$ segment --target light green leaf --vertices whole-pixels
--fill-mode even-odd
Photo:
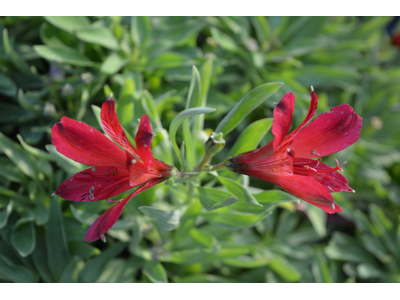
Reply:
[[[163,53],[155,58],[148,61],[144,66],[146,69],[168,69],[181,67],[193,65],[194,61],[188,57],[185,56],[180,54],[174,53]]]
[[[93,283],[97,281],[101,274],[104,268],[109,261],[116,256],[121,253],[126,246],[126,244],[121,242],[113,245],[109,247],[99,255],[88,262],[80,273],[79,277],[83,283]]]
[[[235,52],[239,49],[233,38],[227,34],[226,34],[219,30],[214,27],[213,26],[210,30],[213,38],[218,45],[225,50],[231,52]]]
[[[135,85],[134,81],[130,78],[126,78],[124,84],[122,85],[117,104],[117,112],[118,118],[120,122],[123,127],[127,127],[131,123],[134,118],[134,95]]]
[[[133,41],[136,46],[142,47],[147,43],[151,36],[151,28],[150,17],[146,16],[133,16],[131,19],[131,36]]]
[[[29,153],[37,157],[37,158],[49,161],[55,161],[55,159],[50,155],[46,152],[40,149],[33,147],[29,145],[25,142],[20,134],[17,134],[17,137],[21,144],[24,149]]]
[[[208,211],[214,210],[223,207],[229,206],[237,202],[239,200],[236,198],[231,194],[227,192],[213,188],[209,188],[197,187],[197,188],[199,195],[199,199],[204,208]]]
[[[318,272],[321,278],[321,282],[326,283],[331,283],[333,282],[327,261],[325,257],[323,255],[322,251],[318,250],[317,250],[315,255],[317,262],[317,264]]]
[[[50,154],[63,169],[69,174],[75,174],[85,169],[86,168],[85,166],[70,159],[58,152],[54,145],[49,144],[45,146],[47,150]]]
[[[200,73],[201,82],[200,87],[201,85],[201,90],[200,101],[198,106],[205,107],[207,102],[207,98],[208,92],[210,86],[213,70],[213,60],[210,58],[201,66]],[[196,131],[202,130],[204,125],[204,115],[199,115],[195,117],[194,128],[192,128]]]
[[[180,210],[167,211],[158,209],[151,207],[146,206],[142,206],[138,208],[155,223],[156,223],[160,230],[160,231],[165,232],[173,230],[179,223],[180,219]]]
[[[90,43],[96,44],[112,50],[117,50],[119,47],[119,43],[118,41],[109,28],[103,27],[89,27],[85,28],[82,28],[75,32],[76,36],[81,40]]]
[[[210,247],[212,244],[217,242],[215,238],[211,235],[195,228],[192,228],[190,231],[190,236],[197,242],[205,246],[206,247]]]
[[[104,130],[102,126],[101,119],[101,108],[95,105],[91,105],[91,106],[93,113],[94,114],[97,121],[100,126],[101,129],[104,133]]]
[[[20,146],[11,140],[0,132],[0,148],[18,167],[22,172],[33,179],[37,179],[38,174],[38,170],[35,162],[33,158],[26,152],[22,150]]]
[[[110,260],[105,267],[100,277],[97,281],[97,283],[129,283],[134,282],[135,275],[141,266],[143,261],[142,259],[135,256],[128,259],[123,259],[119,258]]]
[[[217,177],[221,184],[223,185],[227,188],[229,192],[237,197],[237,199],[248,203],[252,205],[254,205],[262,207],[262,206],[254,197],[248,190],[248,189],[243,186],[239,183],[233,180],[219,176]]]
[[[85,56],[81,54],[74,48],[63,47],[51,46],[37,45],[33,47],[36,53],[42,57],[50,61],[53,61],[57,63],[64,63],[79,66],[92,66],[95,64],[90,59]]]
[[[17,251],[20,256],[25,257],[31,254],[34,250],[36,244],[34,227],[32,222],[26,222],[19,224],[12,230],[10,240],[12,245]]]
[[[257,87],[252,90],[243,98],[239,101],[236,105],[223,119],[218,125],[215,131],[218,132],[222,132],[225,136],[237,126],[244,117],[246,117],[249,113],[255,109],[273,94],[280,88],[283,83],[274,82],[272,83],[267,83]]]
[[[76,29],[80,27],[83,27],[91,24],[88,18],[83,16],[47,16],[45,17],[44,17],[48,22],[57,27],[68,32],[72,32]]]
[[[202,114],[211,113],[215,111],[215,109],[204,107],[197,107],[195,108],[191,108],[183,111],[178,114],[172,121],[169,130],[169,135],[171,142],[176,154],[178,157],[181,164],[182,164],[182,162],[180,156],[180,152],[178,147],[176,143],[176,132],[178,128],[184,120],[185,120],[192,116]]]
[[[163,266],[159,262],[153,261],[147,261],[144,266],[143,271],[146,276],[153,282],[158,283],[167,283],[167,277],[166,272]]]
[[[310,204],[306,204],[306,209],[307,215],[311,222],[317,234],[321,237],[325,236],[326,234],[326,220],[327,216],[326,212],[319,208],[315,206]]]
[[[13,206],[13,202],[14,201],[10,200],[7,206],[4,208],[0,210],[0,229],[1,229],[7,225],[7,222],[10,215],[12,211]]]
[[[270,129],[272,125],[273,119],[271,118],[267,118],[256,121],[252,123],[244,130],[236,141],[232,148],[230,149],[228,157],[234,156],[248,151],[256,149],[261,140]]]
[[[302,278],[301,273],[296,270],[285,258],[279,255],[274,254],[274,258],[270,261],[269,266],[273,271],[279,275],[284,279],[290,282],[296,282]]]
[[[270,39],[271,34],[268,22],[266,17],[262,16],[252,16],[250,17],[249,17],[255,29],[258,41],[262,49],[267,50]]]
[[[56,281],[60,279],[63,271],[69,263],[69,251],[67,243],[65,230],[64,226],[63,217],[60,205],[58,201],[58,196],[54,196],[51,198],[50,215],[49,220],[46,227],[46,236],[47,258],[49,267]]]
[[[118,53],[114,52],[106,58],[106,60],[101,64],[100,71],[106,74],[107,74],[111,75],[116,73],[128,63],[130,61],[127,59],[123,59]]]

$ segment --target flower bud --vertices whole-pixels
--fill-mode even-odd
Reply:
[[[205,148],[206,154],[210,156],[222,150],[222,149],[225,145],[225,141],[223,138],[223,133],[218,133],[213,132],[208,139],[205,144]]]

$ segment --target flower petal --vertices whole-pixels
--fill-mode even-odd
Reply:
[[[133,156],[138,156],[136,150],[129,141],[118,119],[115,107],[115,101],[113,98],[109,98],[103,103],[101,111],[101,119],[103,128],[113,141],[127,151],[129,151]]]
[[[249,174],[245,172],[241,173],[254,177],[270,182],[280,187],[291,194],[316,206],[331,214],[337,212],[341,212],[342,210],[339,205],[334,204],[333,198],[328,188],[324,186],[319,182],[312,176],[305,176],[297,175],[287,176],[277,175],[273,175],[260,171],[254,171]]]
[[[100,216],[92,225],[89,229],[85,237],[85,241],[93,241],[99,239],[103,239],[106,231],[112,227],[117,220],[121,214],[124,207],[129,200],[136,195],[145,190],[165,180],[165,177],[160,179],[153,179],[145,183],[145,184],[138,188],[130,195],[113,206]]]
[[[153,155],[151,151],[151,145],[153,137],[152,129],[151,124],[147,115],[143,115],[140,121],[138,130],[135,139],[136,144],[138,153],[140,158],[145,164],[147,168],[151,167],[153,163]]]
[[[348,181],[346,179],[343,175],[336,171],[328,172],[322,172],[325,171],[329,171],[334,169],[320,162],[318,165],[317,169],[318,173],[314,176],[317,181],[322,185],[327,187],[333,192],[337,192],[344,191],[353,192],[354,190],[348,185]]]
[[[96,201],[110,198],[132,188],[129,183],[129,173],[126,167],[98,167],[96,168],[89,168],[74,175],[69,179],[63,182],[57,189],[55,193],[65,199],[73,201]]]
[[[100,132],[87,124],[63,117],[60,122],[55,124],[52,129],[52,142],[58,151],[59,152],[69,158],[86,165],[103,166],[125,166],[125,155],[123,150],[122,150]]]
[[[329,112],[321,114],[306,127],[297,134],[294,140],[294,147],[296,152],[296,156],[309,158],[313,157],[324,156],[340,151],[351,145],[357,141],[359,137],[362,124],[362,118],[356,114],[352,108],[347,104],[333,107]],[[311,154],[311,151],[315,152],[317,154]]]
[[[275,108],[273,113],[274,115],[272,128],[271,130],[274,135],[273,147],[276,151],[280,144],[288,132],[291,126],[292,120],[292,115],[294,110],[295,104],[295,99],[294,94],[291,92],[285,94],[282,99]]]

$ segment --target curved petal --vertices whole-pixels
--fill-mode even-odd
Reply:
[[[151,151],[151,145],[153,137],[152,129],[151,124],[147,115],[143,115],[140,121],[138,130],[135,139],[136,144],[138,153],[141,160],[143,161],[147,168],[151,167],[153,163],[153,155]]]
[[[331,214],[337,212],[341,212],[342,210],[339,205],[334,204],[334,201],[329,189],[321,184],[312,176],[307,176],[295,175],[290,176],[274,175],[268,174],[261,171],[253,171],[252,174],[242,173],[254,177],[270,182],[277,185],[283,189],[291,194],[316,206]]]
[[[274,115],[273,119],[273,123],[271,131],[274,135],[273,146],[274,150],[276,150],[288,132],[290,128],[292,121],[292,115],[294,110],[295,104],[295,99],[294,94],[291,92],[285,94],[282,99],[275,108],[273,114]]]
[[[117,114],[115,108],[115,101],[113,98],[109,98],[103,103],[101,111],[101,120],[103,128],[113,141],[127,151],[129,151],[133,156],[138,156],[136,150],[129,141],[118,119]]]
[[[110,198],[132,188],[129,183],[129,173],[126,167],[99,167],[95,168],[89,168],[74,175],[62,183],[57,189],[55,193],[65,199],[73,201],[96,201]]]
[[[154,178],[158,178],[162,177],[162,172],[153,169],[147,170],[147,169],[143,162],[137,160],[127,152],[126,151],[127,161],[127,167],[129,171],[129,182],[132,188],[133,187],[140,185],[149,180]]]
[[[356,114],[352,108],[347,104],[333,107],[329,112],[321,114],[306,127],[297,134],[294,140],[294,147],[296,152],[296,156],[309,158],[313,157],[324,156],[340,151],[351,145],[357,141],[359,137],[362,124],[362,118]],[[315,151],[315,154],[311,154],[311,151]]]
[[[136,189],[133,193],[113,206],[100,216],[92,225],[89,229],[85,237],[85,241],[93,241],[99,239],[105,240],[104,235],[106,231],[112,227],[117,220],[121,214],[124,207],[129,200],[136,195],[145,190],[165,180],[165,177],[160,179],[153,179],[149,181],[140,187]]]
[[[52,127],[52,144],[56,147],[57,151],[69,158],[86,165],[101,166],[125,166],[125,156],[124,152],[103,134],[87,124],[64,117]]]
[[[354,190],[348,185],[348,181],[346,179],[343,175],[336,171],[330,171],[334,169],[320,162],[317,168],[316,167],[317,173],[314,177],[321,185],[328,187],[332,192],[348,191],[346,192],[354,192]],[[324,172],[324,171],[328,171],[329,172]]]

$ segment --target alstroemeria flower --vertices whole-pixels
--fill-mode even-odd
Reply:
[[[153,136],[151,125],[147,115],[143,115],[140,121],[138,131],[135,138],[136,148],[130,143],[118,119],[115,108],[115,101],[111,98],[103,103],[101,113],[101,120],[103,128],[115,144],[103,134],[85,123],[63,117],[60,122],[55,124],[52,129],[52,142],[59,152],[71,159],[83,164],[93,166],[74,175],[59,186],[55,194],[72,201],[95,201],[108,199],[132,188],[138,187],[135,191],[121,201],[112,201],[117,203],[100,216],[89,229],[85,237],[85,241],[92,241],[100,238],[104,241],[104,234],[117,220],[126,204],[132,197],[149,188],[171,177],[172,166],[153,158],[151,150],[151,144]]]
[[[272,130],[274,139],[264,147],[238,155],[229,159],[226,164],[234,172],[247,175],[273,183],[295,196],[308,202],[330,213],[341,212],[342,210],[339,205],[335,205],[331,193],[342,191],[354,191],[348,184],[346,178],[337,171],[342,170],[337,161],[337,166],[333,168],[321,162],[322,157],[342,150],[356,142],[359,137],[362,124],[362,118],[356,114],[352,108],[347,104],[336,106],[326,113],[321,114],[307,126],[315,114],[317,108],[318,98],[315,93],[311,91],[311,101],[309,110],[305,119],[298,127],[288,134],[292,121],[292,116],[295,104],[295,99],[293,93],[286,93],[275,109]]]

